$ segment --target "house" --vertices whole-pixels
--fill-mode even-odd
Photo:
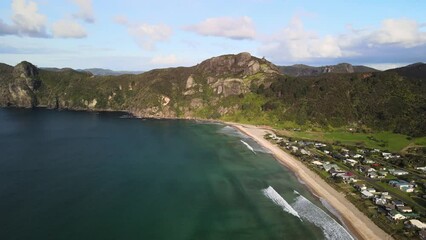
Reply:
[[[312,161],[311,163],[318,166],[322,166],[324,164],[322,162],[315,160],[316,161]]]
[[[363,162],[363,164],[372,164],[376,162],[370,159],[365,159]]]
[[[408,221],[409,224],[414,227],[418,229],[426,229],[426,224],[416,219],[412,219]]]
[[[389,169],[389,173],[395,176],[398,176],[407,175],[410,174],[406,171],[393,169]]]
[[[393,155],[391,153],[383,152],[382,153],[382,157],[386,158],[384,159],[388,159]]]
[[[397,211],[396,210],[392,210],[388,212],[388,216],[393,220],[395,221],[402,220],[406,219],[406,217]]]
[[[367,189],[366,185],[364,184],[354,184],[354,188],[358,190],[358,191],[362,191]]]
[[[399,212],[404,213],[409,213],[413,212],[411,207],[407,206],[398,206],[397,208]]]
[[[335,159],[342,160],[344,159],[344,156],[342,154],[338,153],[333,153],[332,155]]]
[[[346,159],[345,158],[344,163],[351,166],[356,166],[354,165],[358,164],[358,161],[357,161],[353,159]]]
[[[324,170],[328,172],[333,168],[336,170],[337,169],[339,169],[338,165],[334,164],[323,164],[323,166]]]
[[[375,195],[370,192],[366,190],[363,190],[362,192],[361,190],[361,194],[362,198],[367,199],[375,197],[373,196]]]
[[[420,170],[425,172],[426,170],[426,166],[422,167],[416,167],[416,170]]]
[[[342,178],[343,182],[348,183],[358,182],[356,181],[358,180],[354,178],[354,174],[350,172],[344,172],[343,174],[339,174],[334,176]]]
[[[394,187],[398,188],[402,191],[407,192],[414,192],[414,189],[415,185],[406,181],[402,180],[392,180],[388,182],[390,183],[389,184]]]
[[[380,197],[378,197],[374,199],[374,203],[377,205],[384,206],[387,204],[387,199]]]
[[[367,177],[372,178],[377,178],[378,176],[379,175],[375,172],[368,172],[367,175]]]
[[[300,150],[302,151],[300,151],[302,155],[306,155],[310,156],[311,154],[311,152],[307,150],[303,149]]]
[[[292,152],[296,152],[300,149],[299,148],[295,146],[291,146]]]
[[[332,177],[340,177],[344,175],[345,175],[346,172],[342,170],[333,168],[331,169],[330,169],[329,173],[330,173]]]
[[[392,203],[394,206],[399,207],[404,206],[404,203],[400,200],[393,200]]]
[[[388,192],[382,192],[381,194],[381,198],[387,199],[388,200],[392,199],[392,198],[391,194],[390,196]]]

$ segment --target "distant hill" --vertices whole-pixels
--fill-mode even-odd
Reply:
[[[305,75],[296,77],[281,74],[278,67],[266,60],[251,56],[248,52],[234,55],[224,55],[208,59],[194,66],[151,70],[137,75],[101,76],[70,69],[40,69],[28,62],[22,62],[14,67],[0,63],[0,106],[37,107],[41,106],[50,108],[88,110],[126,110],[137,116],[146,117],[221,119],[227,121],[287,127],[316,128],[321,127],[354,128],[360,131],[383,130],[415,136],[426,136],[426,84],[423,64],[417,64],[398,69],[381,72],[371,72],[369,68],[358,68],[348,64],[341,64],[319,68],[302,65],[292,66]],[[370,73],[358,73],[367,69]]]
[[[89,72],[97,76],[116,76],[128,74],[140,74],[144,72],[145,71],[116,71],[108,69],[98,68],[92,68],[88,69],[78,69],[77,71],[85,72]]]
[[[325,66],[316,67],[300,64],[289,66],[280,66],[279,68],[280,72],[286,75],[297,77],[302,76],[316,76],[327,73],[354,73],[375,72],[379,72],[376,69],[364,66],[354,66],[348,63],[339,63],[341,64]]]
[[[98,68],[91,68],[89,69],[78,69],[73,71],[92,73],[90,74],[92,74],[96,76],[116,76],[128,74],[140,74],[144,72],[142,71],[116,71],[108,69]],[[42,68],[42,69],[50,71],[57,72],[72,70],[71,68]]]
[[[403,67],[392,69],[387,70],[387,72],[395,72],[402,76],[419,79],[425,79],[426,73],[426,64],[421,62],[417,63],[416,63]]]

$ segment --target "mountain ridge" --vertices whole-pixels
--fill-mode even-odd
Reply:
[[[303,76],[317,76],[322,74],[333,73],[357,73],[374,72],[378,72],[379,70],[365,66],[361,65],[354,66],[354,65],[347,63],[340,63],[335,65],[329,65],[317,67],[301,64],[296,64],[289,66],[279,66],[280,72],[287,75],[296,77]]]
[[[35,107],[44,107],[61,109],[98,110],[126,110],[140,117],[171,118],[193,118],[214,119],[261,124],[289,126],[314,126],[323,128],[349,126],[365,131],[373,130],[386,130],[416,136],[426,136],[425,122],[426,96],[426,85],[424,81],[401,75],[396,71],[349,73],[331,73],[314,76],[293,77],[280,73],[279,68],[267,60],[254,57],[247,53],[224,55],[208,59],[194,66],[151,70],[138,75],[100,76],[68,69],[55,71],[39,68],[28,62],[23,62],[14,67],[0,64],[0,106]]]

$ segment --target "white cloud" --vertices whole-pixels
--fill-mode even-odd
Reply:
[[[380,29],[372,34],[371,42],[379,44],[396,44],[400,45],[404,47],[411,47],[421,45],[426,43],[426,32],[421,32],[421,26],[415,21],[407,19],[387,19],[382,22],[382,25]]]
[[[177,63],[177,59],[175,55],[173,54],[164,56],[159,56],[153,57],[150,61],[150,63],[157,65],[173,65]]]
[[[173,32],[170,26],[162,24],[149,24],[145,23],[139,24],[130,23],[126,17],[120,16],[115,16],[114,21],[119,24],[126,26],[128,31],[130,35],[134,37],[135,40],[140,46],[146,50],[154,50],[156,43],[165,41],[169,40]]]
[[[229,17],[209,18],[205,20],[198,24],[185,27],[185,31],[186,30],[205,36],[214,36],[240,40],[243,39],[251,39],[255,38],[256,34],[255,26],[251,18],[246,16],[242,17],[236,18]]]
[[[79,9],[79,12],[73,16],[83,20],[88,23],[92,23],[95,21],[95,17],[94,17],[92,0],[73,0],[74,3],[78,5]]]
[[[83,38],[87,36],[87,34],[84,28],[79,24],[75,22],[68,20],[60,20],[52,25],[52,30],[54,37],[61,38]]]
[[[17,35],[21,36],[42,37],[48,37],[45,25],[47,18],[43,15],[38,12],[38,8],[37,4],[33,1],[19,0],[13,0],[11,5],[12,9],[12,19],[13,24],[7,24],[0,20],[0,35]]]
[[[312,31],[305,30],[303,23],[299,17],[294,17],[287,26],[283,30],[276,34],[267,38],[260,50],[263,54],[270,56],[272,55],[272,58],[278,58],[285,57],[292,60],[304,60],[314,58],[330,58],[341,57],[343,53],[338,43],[338,39],[335,37],[330,35],[322,38]]]
[[[377,28],[361,29],[356,29],[351,25],[347,25],[347,31],[341,34],[322,36],[318,34],[314,31],[306,30],[301,19],[295,16],[286,27],[277,33],[263,38],[261,47],[259,48],[260,54],[264,55],[278,62],[301,62],[335,61],[380,62],[387,61],[391,58],[406,62],[419,56],[418,51],[426,51],[426,32],[422,30],[423,24],[407,19],[387,19],[383,20],[381,26]]]

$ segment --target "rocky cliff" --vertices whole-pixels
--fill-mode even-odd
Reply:
[[[195,66],[152,70],[138,75],[104,76],[97,76],[87,72],[81,72],[70,69],[55,71],[40,69],[27,62],[23,62],[14,67],[0,64],[0,106],[35,107],[41,106],[50,108],[92,110],[126,110],[140,117],[191,118],[218,119],[287,127],[302,126],[319,127],[339,127],[348,126],[365,131],[371,129],[392,131],[417,136],[426,136],[426,84],[422,66],[417,65],[395,71],[358,73],[355,66],[342,64],[320,70],[330,73],[304,77],[293,77],[281,74],[279,68],[266,60],[253,57],[248,52],[234,55],[223,55],[206,60]],[[297,68],[307,68],[303,65]]]

